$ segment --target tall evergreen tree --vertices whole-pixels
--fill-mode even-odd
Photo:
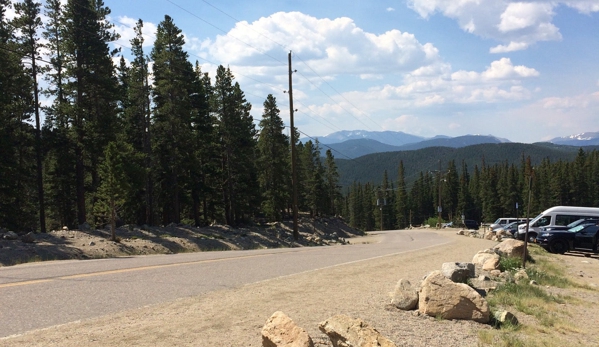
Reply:
[[[329,215],[335,215],[341,212],[342,205],[341,207],[342,196],[338,185],[339,181],[339,175],[332,151],[328,149],[325,154],[324,172],[324,176],[326,191],[326,198],[325,213]]]
[[[446,169],[444,176],[444,180],[442,184],[442,191],[443,211],[449,221],[454,221],[456,216],[459,214],[458,209],[459,185],[459,176],[456,165],[454,159],[448,162],[447,171]]]
[[[300,194],[302,194],[304,203],[303,209],[309,210],[312,217],[320,215],[323,211],[327,200],[326,195],[324,177],[324,169],[321,160],[319,143],[317,139],[314,143],[310,140],[304,144],[302,151],[299,155],[302,168],[302,174]]]
[[[65,11],[65,46],[66,73],[69,79],[64,89],[68,94],[69,105],[66,111],[72,135],[76,161],[75,165],[77,210],[77,221],[80,225],[88,220],[86,204],[93,204],[93,195],[100,183],[98,171],[99,164],[107,144],[115,139],[119,127],[116,116],[117,96],[117,83],[111,58],[114,53],[110,51],[108,44],[119,38],[112,30],[113,25],[107,20],[111,10],[100,0],[68,0]],[[90,202],[86,198],[86,189],[92,193]]]
[[[218,135],[221,155],[221,186],[225,223],[233,225],[242,221],[254,212],[259,194],[257,190],[256,153],[256,132],[250,112],[251,106],[245,99],[238,83],[233,83],[234,77],[230,70],[220,65],[217,69],[211,103],[216,120],[216,130]]]
[[[184,163],[189,157],[191,134],[191,95],[194,78],[193,68],[183,47],[185,43],[182,32],[174,23],[171,17],[167,15],[163,21],[158,25],[155,44],[151,54],[153,61],[154,87],[152,91],[154,103],[154,120],[152,128],[153,152],[156,158],[156,176],[159,191],[160,205],[162,212],[162,222],[166,224],[180,222],[182,194],[181,188],[184,184],[186,172]]]
[[[471,215],[473,207],[472,197],[470,193],[469,185],[470,181],[470,177],[466,163],[463,160],[460,174],[459,193],[457,211],[460,215],[460,219],[462,215],[465,219],[469,219],[476,218]]]
[[[29,62],[29,69],[32,85],[33,104],[32,106],[35,116],[35,150],[36,162],[39,227],[41,232],[46,233],[43,175],[42,161],[43,161],[41,130],[38,77],[40,70],[38,65],[39,55],[39,49],[43,46],[39,43],[38,32],[42,27],[42,22],[40,16],[40,10],[41,4],[37,3],[32,0],[25,0],[22,2],[18,2],[14,5],[17,16],[13,22],[14,26],[19,29],[20,34],[19,50]]]
[[[151,179],[152,161],[152,156],[150,136],[151,122],[150,98],[151,88],[149,84],[148,58],[143,50],[144,38],[142,33],[143,22],[140,18],[134,27],[135,37],[130,41],[133,60],[130,67],[123,66],[122,62],[119,71],[120,93],[123,97],[121,105],[124,141],[130,144],[135,152],[139,154],[136,158],[140,161],[139,165],[145,168],[142,175],[138,179],[142,184],[136,185],[137,189],[130,192],[126,209],[131,220],[139,224],[154,225],[153,193],[153,184]]]
[[[66,23],[65,10],[60,0],[47,0],[45,8],[46,21],[43,36],[47,41],[46,46],[49,53],[50,61],[49,71],[44,74],[48,85],[44,92],[46,96],[53,99],[52,105],[44,108],[45,120],[43,137],[46,145],[45,166],[45,182],[47,187],[49,227],[76,226],[77,210],[75,187],[76,178],[75,171],[75,147],[71,124],[68,116],[69,104],[67,100],[67,86]]]
[[[283,132],[285,128],[284,124],[279,114],[280,112],[276,103],[276,98],[269,94],[264,103],[264,110],[263,117],[259,124],[260,132],[257,145],[259,154],[258,159],[258,165],[261,169],[259,175],[259,181],[262,194],[262,210],[270,220],[279,221],[282,219],[282,213],[285,209],[290,196],[289,192],[290,168],[290,162],[289,139]]]
[[[590,171],[587,159],[587,155],[584,150],[580,148],[576,157],[571,166],[570,181],[572,201],[572,204],[576,206],[588,206],[590,202],[589,195],[589,177],[587,176]]]
[[[210,112],[211,83],[207,73],[203,73],[196,60],[191,101],[192,105],[191,127],[192,131],[192,158],[189,162],[189,189],[192,201],[190,216],[197,225],[207,224],[209,220],[214,218],[218,202],[217,195],[217,188],[218,182],[215,178],[220,163],[218,159],[218,152],[215,129],[215,122]]]
[[[10,5],[9,0],[0,0],[0,85],[2,89],[0,93],[0,152],[3,156],[0,165],[0,224],[11,228],[28,229],[36,230],[37,226],[35,215],[37,210],[34,196],[36,195],[35,182],[34,130],[29,124],[33,111],[32,88],[31,77],[22,61],[21,46],[16,41],[14,27],[5,16],[6,11]]]
[[[403,160],[399,162],[398,171],[398,183],[396,193],[395,206],[397,219],[396,226],[399,229],[403,229],[409,227],[409,205],[407,189],[405,181],[405,172]]]

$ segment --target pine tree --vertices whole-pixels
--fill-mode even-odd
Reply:
[[[47,187],[49,227],[76,226],[77,215],[75,193],[75,146],[68,114],[69,106],[66,89],[67,77],[66,70],[67,66],[66,47],[66,20],[64,10],[60,0],[47,0],[45,8],[45,14],[47,19],[43,36],[47,41],[46,45],[50,58],[50,69],[44,74],[48,85],[44,92],[47,97],[53,98],[52,104],[44,109],[46,116],[44,127],[44,139],[47,150],[45,158],[45,183]]]
[[[197,226],[208,223],[209,219],[214,219],[217,201],[217,191],[216,186],[218,182],[214,178],[218,170],[219,165],[216,141],[216,135],[214,129],[215,120],[210,113],[211,83],[207,73],[203,73],[198,63],[196,62],[191,98],[192,108],[191,124],[192,134],[192,158],[189,162],[189,186],[192,202],[190,216]]]
[[[217,69],[212,95],[211,106],[216,118],[216,130],[218,135],[221,157],[221,169],[220,174],[221,180],[222,202],[224,209],[225,223],[232,225],[237,224],[256,212],[259,196],[257,179],[256,158],[256,132],[250,112],[251,106],[245,99],[238,83],[233,83],[234,77],[230,70],[220,65]]]
[[[185,161],[190,159],[191,131],[191,96],[194,79],[194,73],[193,68],[183,47],[185,43],[182,32],[174,23],[171,17],[165,16],[164,20],[158,25],[155,44],[151,54],[153,60],[154,86],[152,91],[154,103],[154,121],[152,127],[152,151],[155,156],[156,166],[155,176],[157,180],[159,201],[162,211],[162,222],[166,224],[180,222],[181,214],[182,191],[187,173]]]
[[[0,93],[0,152],[3,156],[0,165],[0,225],[11,228],[35,230],[38,226],[36,217],[37,204],[34,204],[37,190],[35,176],[35,131],[29,124],[33,111],[32,85],[31,76],[22,62],[21,46],[16,41],[14,27],[4,15],[11,4],[6,0],[0,0],[0,85],[2,89]]]
[[[290,164],[289,139],[283,132],[285,128],[284,124],[279,114],[280,112],[276,103],[276,99],[270,93],[264,103],[264,110],[263,117],[259,124],[260,132],[257,145],[259,154],[258,161],[258,165],[261,169],[259,175],[259,181],[262,194],[262,211],[270,220],[279,221],[282,219],[282,213],[285,209],[290,196],[288,188],[290,184]]]
[[[310,140],[304,144],[302,151],[299,155],[302,168],[302,174],[300,194],[302,194],[305,205],[302,207],[310,212],[311,217],[319,216],[323,211],[326,199],[326,195],[324,177],[324,169],[321,161],[319,144],[317,139],[314,143]]]
[[[404,229],[410,226],[409,223],[409,206],[408,195],[405,180],[405,172],[403,160],[399,162],[398,173],[398,183],[396,193],[395,206],[397,219],[396,226],[399,229]]]
[[[20,34],[19,51],[29,60],[30,66],[29,71],[32,83],[33,107],[35,118],[35,150],[36,160],[39,225],[40,231],[45,234],[46,230],[43,177],[43,169],[42,164],[43,158],[41,133],[40,112],[39,97],[38,76],[40,69],[38,65],[39,55],[39,49],[43,46],[39,43],[38,32],[42,26],[42,22],[40,18],[40,3],[36,3],[32,0],[24,0],[23,3],[19,2],[14,5],[17,16],[13,22],[13,27],[20,29]]]
[[[66,63],[66,73],[69,79],[63,91],[68,91],[67,97],[70,104],[66,109],[70,128],[71,128],[76,161],[75,166],[77,210],[77,220],[80,225],[88,220],[86,205],[93,203],[93,195],[100,183],[98,167],[106,145],[115,139],[119,126],[116,115],[117,93],[117,82],[111,57],[114,52],[110,51],[108,43],[118,39],[118,35],[111,32],[113,26],[107,21],[110,11],[101,0],[69,0],[65,9],[64,56]],[[86,198],[86,189],[92,193],[90,202]]]
[[[586,176],[590,172],[587,160],[587,155],[584,150],[580,148],[575,159],[571,164],[570,179],[572,202],[574,206],[589,206],[590,201],[589,196],[589,177]]]
[[[360,228],[362,224],[362,204],[360,199],[359,190],[359,183],[354,181],[351,187],[348,199],[349,201],[349,214],[348,214],[350,226],[354,228]]]
[[[98,190],[98,200],[94,206],[97,214],[110,222],[111,238],[112,241],[117,241],[115,230],[119,211],[126,202],[128,192],[130,191],[131,174],[138,170],[132,170],[126,167],[135,163],[129,160],[133,154],[133,149],[131,145],[121,142],[122,143],[110,142],[106,148],[104,161],[100,167],[100,171],[102,178],[102,183]]]
[[[454,159],[448,162],[447,170],[444,176],[444,180],[442,184],[442,191],[443,211],[446,215],[448,221],[454,221],[459,212],[458,211],[459,183],[459,176]]]
[[[342,195],[338,186],[339,180],[339,175],[332,151],[328,149],[325,155],[324,173],[326,192],[326,200],[325,213],[329,215],[334,215],[341,213],[342,205]]]
[[[142,175],[138,179],[141,183],[135,191],[131,191],[127,206],[128,214],[136,223],[150,225],[154,224],[153,193],[153,183],[151,178],[152,164],[152,156],[150,134],[151,125],[150,98],[151,88],[149,84],[148,58],[145,54],[143,48],[144,38],[142,33],[143,22],[140,18],[134,27],[135,37],[130,41],[133,59],[130,67],[126,67],[122,62],[119,68],[120,74],[120,93],[125,97],[121,104],[122,111],[123,133],[125,141],[131,145],[135,152],[141,154],[138,156],[139,164],[145,168]]]
[[[251,104],[245,99],[245,95],[241,89],[240,85],[236,82],[234,86],[235,121],[233,123],[235,126],[235,159],[233,162],[237,185],[234,190],[234,220],[236,224],[242,222],[247,222],[251,220],[259,210],[260,202],[260,196],[258,180],[258,172],[256,164],[257,160],[257,141],[258,135],[251,112]]]
[[[472,216],[473,211],[473,204],[472,197],[470,193],[469,185],[470,181],[470,177],[466,163],[463,161],[460,175],[459,192],[457,211],[460,215],[460,217],[463,216],[463,219],[471,219],[476,218]]]

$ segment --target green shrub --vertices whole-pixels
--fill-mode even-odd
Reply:
[[[514,272],[518,269],[522,267],[522,260],[521,258],[513,257],[502,257],[500,260],[499,268],[502,272],[505,271]]]
[[[439,221],[437,217],[429,217],[424,223],[426,226],[427,224],[430,225],[431,227],[435,227]],[[442,219],[441,219],[440,223],[446,223],[448,222]]]

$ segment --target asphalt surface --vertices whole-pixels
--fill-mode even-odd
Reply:
[[[122,311],[165,302],[227,288],[235,288],[248,284],[310,271],[402,253],[444,244],[450,241],[434,232],[420,230],[375,232],[377,242],[339,246],[209,252],[146,256],[92,260],[57,261],[25,264],[9,267],[0,267],[0,338],[75,321],[112,314]]]

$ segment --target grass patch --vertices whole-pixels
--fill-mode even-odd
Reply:
[[[505,271],[514,272],[522,266],[522,260],[521,258],[511,257],[502,257],[500,260],[499,268],[502,272]]]
[[[478,346],[510,347],[562,347],[566,343],[560,339],[557,339],[545,337],[535,337],[533,338],[521,335],[516,332],[504,332],[496,330],[482,330],[478,332],[479,343]],[[572,346],[572,344],[568,342],[567,346]]]
[[[518,311],[535,316],[540,322],[547,319],[551,310],[551,304],[561,304],[565,302],[562,298],[548,294],[544,289],[536,285],[531,285],[527,283],[520,284],[514,283],[506,283],[498,288],[488,299],[489,306],[493,309],[498,309],[502,307],[515,307]]]
[[[534,261],[527,262],[526,274],[538,284],[531,284],[527,281],[515,283],[509,281],[501,285],[486,298],[492,312],[500,310],[509,310],[517,316],[523,314],[534,317],[533,323],[525,325],[513,326],[505,324],[495,329],[487,329],[478,331],[479,346],[508,347],[516,347],[520,346],[533,347],[584,346],[579,341],[573,342],[563,337],[572,334],[584,333],[584,327],[581,327],[567,310],[568,305],[580,305],[588,304],[578,299],[565,295],[551,294],[546,287],[561,288],[580,288],[594,290],[587,285],[578,284],[568,278],[565,267],[554,260],[558,257],[532,246],[528,254],[536,254]],[[515,272],[521,265],[521,259],[501,259],[500,266],[503,271]]]

